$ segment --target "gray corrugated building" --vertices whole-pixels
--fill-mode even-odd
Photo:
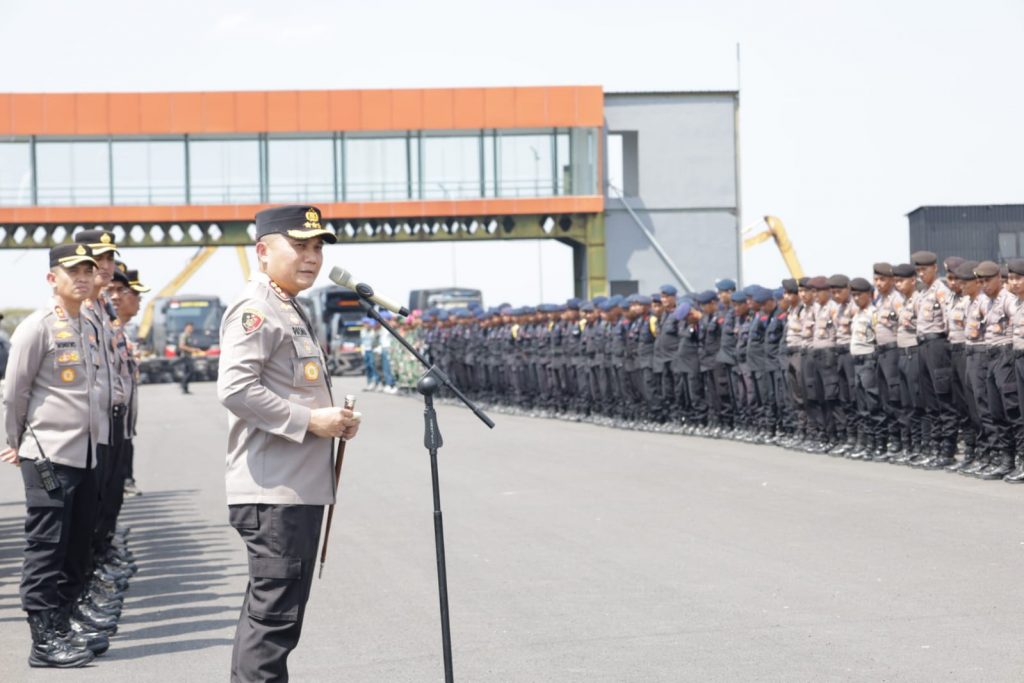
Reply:
[[[740,279],[738,112],[738,92],[701,92],[605,93],[605,115],[609,149],[606,179],[619,187],[608,188],[605,210],[608,277],[611,293],[652,292],[666,282],[697,290],[712,287],[715,280],[724,277]]]
[[[919,207],[908,214],[910,251],[930,250],[942,257],[957,255],[970,260],[990,260],[1002,262],[1008,259],[1024,257],[1024,204],[1010,205],[932,206]]]

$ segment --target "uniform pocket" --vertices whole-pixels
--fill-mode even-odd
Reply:
[[[239,505],[229,505],[228,509],[229,525],[236,529],[255,529],[259,527],[259,518],[257,505],[253,504],[243,504]]]
[[[933,370],[933,386],[936,393],[942,395],[950,393],[952,388],[952,368],[937,368]]]
[[[32,460],[23,460],[20,468],[25,486],[26,514],[24,529],[27,540],[45,543],[58,543],[61,537],[65,504],[63,487],[53,491],[47,491],[43,486]]]
[[[249,557],[251,581],[248,608],[249,615],[260,620],[292,622],[297,621],[300,608],[303,602],[303,583],[299,580],[302,575],[302,562],[299,558],[281,557]]]

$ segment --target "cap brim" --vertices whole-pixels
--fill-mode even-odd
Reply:
[[[74,255],[72,256],[65,257],[58,259],[58,265],[67,268],[86,262],[90,263],[95,266],[98,265],[92,257],[87,255]]]
[[[111,252],[119,254],[116,246],[103,243],[88,244],[94,255],[99,255]]]
[[[337,238],[335,234],[329,230],[325,229],[312,229],[308,230],[288,230],[285,234],[295,239],[310,239],[318,236],[322,237],[325,242],[333,244],[337,242]]]
[[[152,289],[139,283],[129,283],[129,287],[134,291],[141,293],[146,293],[151,291]]]

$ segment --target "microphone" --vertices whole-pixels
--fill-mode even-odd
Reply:
[[[405,307],[393,302],[385,297],[375,294],[374,290],[368,284],[356,282],[350,272],[337,266],[332,268],[328,278],[333,282],[356,292],[360,297],[396,314],[403,317],[409,316],[409,310]]]

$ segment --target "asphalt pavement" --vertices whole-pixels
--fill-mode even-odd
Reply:
[[[445,405],[438,408],[444,444],[439,457],[456,679],[466,681],[1012,681],[1024,679],[1024,530],[1024,487],[751,445],[498,414],[490,431],[465,409]],[[0,667],[4,681],[227,681],[233,631],[246,581],[245,557],[236,533],[227,526],[223,482],[226,418],[210,383],[196,383],[193,396],[182,396],[175,385],[144,385],[135,472],[144,496],[127,500],[123,514],[140,567],[128,593],[121,628],[108,653],[86,669],[58,674],[26,667],[30,635],[18,602],[23,494],[16,468],[0,469]],[[423,447],[422,404],[413,398],[360,392],[362,381],[345,378],[335,393],[356,392],[364,419],[362,432],[348,447],[327,568],[313,587],[303,638],[289,663],[294,681],[443,681],[429,459]]]

